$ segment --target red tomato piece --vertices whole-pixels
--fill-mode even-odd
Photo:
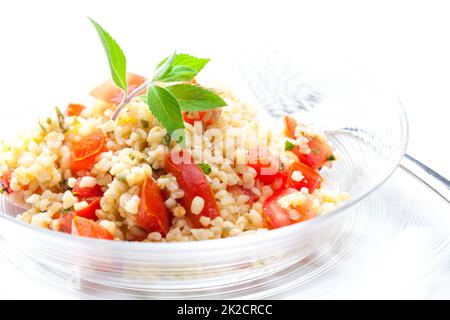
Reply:
[[[7,193],[11,193],[12,191],[10,187],[11,176],[11,172],[9,171],[8,171],[0,177],[0,182],[3,188],[3,190],[7,192]]]
[[[172,153],[168,155],[167,162],[169,172],[176,177],[179,186],[184,192],[184,196],[179,200],[188,213],[188,218],[194,227],[203,227],[199,220],[203,216],[213,219],[219,215],[219,211],[216,200],[204,173],[197,164],[195,164],[193,159],[187,151],[183,150],[177,153]],[[204,201],[204,206],[202,210],[198,215],[191,212],[191,203],[196,196],[202,197]]]
[[[72,224],[73,216],[74,216],[72,212],[70,212],[65,214],[60,217],[59,222],[58,230],[65,233],[71,233],[72,228]]]
[[[286,184],[287,187],[291,187],[295,189],[299,190],[304,187],[308,188],[309,192],[312,193],[315,189],[320,188],[321,182],[322,182],[322,178],[318,172],[310,167],[302,163],[296,162],[290,166],[289,171],[288,178]],[[298,182],[292,179],[292,175],[294,171],[300,171],[303,176],[302,180]]]
[[[251,205],[256,201],[258,200],[258,195],[257,195],[249,189],[242,187],[244,186],[236,185],[232,185],[234,186],[229,186],[227,189],[227,191],[231,193],[235,196],[243,195],[247,195],[249,197],[249,201],[248,199],[247,204]]]
[[[296,137],[295,132],[296,126],[297,128],[297,123],[295,119],[286,115],[283,118],[285,126],[284,131],[285,135],[290,138],[295,139]]]
[[[70,103],[67,108],[67,115],[70,116],[79,116],[84,109],[87,108],[83,105],[79,104],[74,104]]]
[[[266,150],[259,150],[259,148],[256,148],[250,151],[247,165],[255,170],[257,174],[256,178],[260,179],[261,182],[265,184],[272,184],[278,180],[282,180],[282,184],[286,181],[287,173],[283,165],[276,156],[270,154],[270,152]]]
[[[213,112],[211,111],[197,111],[191,112],[183,111],[182,113],[184,122],[186,122],[192,125],[197,121],[201,121],[205,126],[211,125],[213,121]]]
[[[163,196],[155,181],[154,181],[152,177],[147,177],[143,183],[140,196],[140,200],[137,218],[137,225],[145,230],[149,233],[154,232],[159,232],[164,237],[169,230],[171,223],[171,217],[165,206]]]
[[[308,143],[310,150],[309,154],[300,153],[298,148],[294,149],[294,152],[302,163],[304,163],[312,168],[316,169],[320,169],[329,159],[333,152],[332,148],[329,145],[322,137],[314,136]]]
[[[295,220],[290,219],[289,211],[282,207],[278,202],[279,199],[289,194],[298,192],[297,190],[290,188],[280,191],[269,197],[264,201],[263,206],[263,212],[267,221],[271,228],[278,228],[282,227],[299,222],[307,220],[315,216],[312,210],[312,202],[307,199],[301,206],[291,209],[296,211],[300,217]]]
[[[99,224],[92,220],[81,217],[74,215],[72,222],[72,226],[71,235],[77,235],[83,237],[97,238],[98,239],[113,240],[113,236],[103,227],[99,225]]]
[[[91,201],[88,205],[88,206],[80,210],[74,212],[75,215],[83,218],[90,219],[96,221],[97,219],[96,213],[95,215],[96,210],[101,208],[100,203],[100,197],[98,197]]]
[[[111,79],[93,89],[89,94],[93,97],[106,102],[111,103],[117,104],[121,102],[123,95],[123,91],[115,85]],[[145,82],[146,78],[142,77],[142,76],[130,73],[127,73],[128,94],[129,93]]]
[[[101,130],[97,130],[89,135],[74,143],[72,147],[72,159],[71,168],[73,172],[77,172],[81,170],[90,170],[94,165],[96,161],[96,157],[102,152],[106,151],[106,138]]]
[[[308,145],[311,150],[309,154],[305,154],[300,152],[300,148],[297,146],[292,150],[297,156],[301,162],[315,169],[319,169],[328,161],[330,157],[333,153],[333,151],[329,144],[321,137],[316,136],[309,139]],[[293,118],[288,116],[284,116],[285,131],[285,135],[289,138],[296,139],[295,130],[297,126],[297,121]]]
[[[93,187],[86,187],[82,188],[78,185],[80,185],[81,178],[78,178],[73,188],[72,193],[77,197],[80,199],[84,199],[88,198],[99,197],[103,196],[103,192],[101,186],[97,184]]]

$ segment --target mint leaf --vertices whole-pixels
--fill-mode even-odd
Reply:
[[[190,81],[196,76],[197,72],[196,70],[190,67],[184,66],[174,66],[164,75],[160,78],[160,80],[165,82],[186,81]]]
[[[170,70],[172,67],[173,62],[177,55],[175,51],[170,57],[166,58],[163,62],[159,64],[155,72],[153,79],[153,81],[157,81],[162,79]]]
[[[177,54],[169,57],[160,62],[157,68],[157,70],[165,66],[170,62],[170,68],[166,69],[165,74],[159,75],[158,79],[154,79],[168,82],[173,81],[189,81],[193,79],[203,68],[209,61],[209,59],[203,58],[199,58],[186,54]],[[178,68],[183,66],[183,69]]]
[[[120,47],[117,43],[97,22],[90,18],[89,19],[92,23],[96,29],[102,43],[107,56],[111,72],[112,78],[114,82],[117,86],[125,91],[127,90],[126,71],[126,59],[124,54]]]
[[[166,88],[177,100],[180,106],[182,111],[199,111],[212,109],[225,106],[226,102],[216,94],[213,92],[195,85],[187,84],[177,84]]]
[[[184,129],[184,123],[181,115],[180,106],[174,96],[170,92],[163,88],[155,85],[150,85],[148,88],[146,103],[148,104],[149,108],[152,113],[156,118],[167,130],[171,134],[178,129]]]

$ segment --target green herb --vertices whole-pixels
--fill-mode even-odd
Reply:
[[[171,141],[171,135],[167,133],[168,134],[164,135],[162,142],[167,146],[169,146]]]
[[[117,179],[122,182],[126,182],[126,175],[124,174],[120,174],[116,176]]]
[[[210,165],[206,163],[202,163],[198,164],[198,165],[207,176],[210,172],[211,174],[211,165]]]
[[[63,178],[62,178],[59,183],[60,189],[62,190],[66,189],[67,185],[67,181]]]
[[[49,117],[47,117],[46,122],[46,123],[50,125],[52,123],[52,119]]]
[[[61,111],[58,107],[55,107],[56,114],[57,116],[58,124],[62,131],[65,132],[66,130],[65,125],[64,116]]]
[[[113,80],[118,87],[124,90],[125,94],[122,100],[114,112],[111,118],[115,120],[122,109],[130,100],[138,95],[147,88],[147,95],[138,98],[145,102],[154,116],[167,130],[169,134],[176,134],[175,141],[184,143],[184,123],[182,118],[181,111],[199,111],[212,109],[225,106],[225,101],[215,93],[198,85],[175,83],[181,81],[183,82],[192,81],[196,75],[200,72],[209,61],[209,59],[203,58],[199,58],[186,54],[180,54],[174,53],[160,62],[156,68],[151,81],[147,81],[129,93],[127,93],[126,72],[126,59],[121,49],[115,40],[96,22],[89,18],[96,30],[101,40],[107,56],[110,67]],[[145,122],[142,122],[144,127],[146,127]],[[181,128],[181,132],[176,131]]]
[[[197,73],[197,71],[189,67],[185,66],[174,66],[159,80],[161,80],[165,82],[186,81],[190,81],[194,78]]]
[[[295,147],[295,145],[289,141],[287,139],[285,142],[285,151],[292,151]]]
[[[6,191],[5,190],[1,184],[0,185],[0,194],[2,194]]]
[[[332,154],[327,157],[327,161],[332,161],[336,160],[336,156],[335,158],[334,154]]]
[[[158,120],[168,131],[171,135],[176,129],[184,129],[184,123],[181,115],[180,106],[176,99],[170,92],[163,88],[155,85],[150,85],[148,89],[147,98],[147,102],[152,113]]]
[[[71,208],[65,209],[60,211],[61,214],[64,215],[70,213],[72,210],[73,212],[73,207],[69,207]]]
[[[177,84],[166,88],[177,100],[180,105],[180,108],[185,111],[198,111],[205,110],[214,109],[218,107],[222,107],[226,105],[225,101],[213,92],[195,85],[187,84]]]
[[[127,91],[126,70],[126,59],[124,54],[122,50],[115,40],[96,22],[90,18],[89,19],[92,23],[96,29],[104,48],[105,52],[107,56],[113,81],[118,87],[122,89],[126,92]]]
[[[48,133],[47,127],[46,129],[45,127],[41,122],[39,119],[38,123],[41,129],[44,133]]]
[[[317,148],[313,148],[313,153],[316,155],[320,154],[320,150]]]
[[[149,128],[149,121],[142,119],[140,121],[144,129],[145,127],[145,129]]]
[[[165,59],[156,69],[155,73],[153,77],[153,81],[155,81],[162,80],[167,74],[172,67],[172,64],[176,56],[176,52],[174,52],[171,56]]]
[[[162,66],[166,64],[170,59],[169,67],[165,71],[164,75],[160,76],[157,80],[161,80],[166,82],[181,81],[189,81],[193,79],[204,67],[208,63],[210,59],[200,58],[195,57],[187,54],[174,54],[159,63],[157,70]]]

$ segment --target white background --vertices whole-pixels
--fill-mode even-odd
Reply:
[[[99,22],[118,40],[128,57],[129,70],[144,74],[153,69],[155,64],[161,57],[175,49],[190,51],[190,42],[201,43],[207,52],[225,46],[238,47],[242,43],[261,42],[270,43],[272,39],[302,43],[308,42],[341,55],[375,73],[400,97],[409,117],[410,133],[409,153],[448,177],[450,173],[449,128],[450,89],[450,4],[445,1],[241,1],[43,1],[2,1],[0,5],[0,85],[1,101],[0,125],[5,124],[11,114],[21,114],[28,119],[43,108],[74,100],[110,75],[98,38],[85,16],[90,16]],[[24,297],[31,298],[56,297],[55,292],[30,284],[7,267],[0,266],[0,298]]]

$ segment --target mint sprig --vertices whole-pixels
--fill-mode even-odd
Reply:
[[[126,70],[126,59],[124,54],[122,50],[115,40],[95,21],[90,18],[89,19],[96,29],[104,48],[105,52],[107,56],[110,68],[112,78],[115,84],[126,92],[127,91]]]
[[[209,110],[225,106],[226,104],[224,100],[214,92],[197,85],[186,83],[193,81],[195,77],[205,66],[209,61],[209,59],[203,58],[199,58],[186,54],[177,54],[176,52],[164,59],[158,64],[152,77],[147,81],[131,92],[127,94],[126,69],[126,59],[121,49],[115,40],[96,22],[89,18],[96,29],[101,40],[107,56],[111,71],[112,78],[115,84],[125,92],[122,100],[112,115],[112,119],[115,120],[122,109],[131,99],[138,95],[147,88],[147,94],[140,99],[145,102],[154,116],[167,130],[171,135],[178,129],[185,129],[181,111],[198,111]]]

